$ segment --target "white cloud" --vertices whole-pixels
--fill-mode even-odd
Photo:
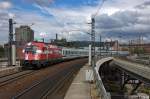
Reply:
[[[92,14],[97,10],[97,6],[93,7],[85,5],[81,7],[71,8],[64,7],[60,8],[55,8],[49,7],[45,5],[40,5],[38,4],[39,0],[35,0],[37,1],[35,2],[32,1],[32,2],[34,6],[40,9],[38,10],[44,14],[51,16],[50,17],[42,15],[41,13],[35,12],[26,12],[18,11],[14,12],[16,17],[15,19],[18,23],[29,24],[34,23],[36,24],[31,27],[35,30],[35,36],[37,37],[41,36],[38,34],[42,33],[46,33],[48,37],[46,38],[54,38],[56,33],[59,33],[59,36],[66,37],[68,38],[68,31],[71,30],[76,30],[87,31],[85,32],[90,31],[90,27],[87,23],[89,22],[91,15]],[[107,0],[104,4],[97,17],[96,18],[96,24],[99,24],[98,25],[97,29],[96,27],[97,33],[102,33],[102,36],[106,36],[103,38],[110,38],[110,37],[115,39],[119,37],[120,33],[123,34],[122,42],[131,38],[136,37],[135,33],[136,34],[137,34],[142,31],[144,36],[147,35],[150,28],[149,26],[150,22],[149,15],[150,15],[149,8],[143,9],[139,9],[135,8],[136,6],[144,3],[144,1],[142,0]],[[84,32],[77,31],[73,31],[75,32],[70,33],[69,38],[71,40],[87,40],[89,39],[89,35],[82,33]],[[14,16],[14,14],[6,11],[5,15],[3,17],[1,16],[2,18],[10,16]],[[5,26],[5,28],[8,28],[7,25],[2,24],[0,27]],[[8,29],[4,30],[6,31],[2,30],[7,34],[8,33]],[[6,34],[5,39],[8,38]],[[9,24],[6,21],[5,24]],[[1,31],[0,31],[1,34],[3,32]],[[150,38],[148,35],[147,38]],[[4,8],[8,8],[10,7],[6,7]]]
[[[6,1],[2,1],[1,3],[0,1],[0,10],[8,9],[12,7],[12,4],[10,2]]]

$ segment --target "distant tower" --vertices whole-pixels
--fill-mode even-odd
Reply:
[[[58,34],[56,32],[56,42],[58,39]]]
[[[140,40],[140,44],[144,44],[143,36],[141,34]]]
[[[142,35],[142,44],[144,44],[144,40]]]

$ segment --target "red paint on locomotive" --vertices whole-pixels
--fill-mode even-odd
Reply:
[[[61,47],[60,49],[58,46],[50,44],[50,43],[39,42],[33,41],[34,42],[30,42],[26,44],[22,52],[23,54],[22,65],[26,66],[27,65],[33,66],[37,66],[41,65],[39,66],[47,65],[52,62],[57,61],[62,59]]]

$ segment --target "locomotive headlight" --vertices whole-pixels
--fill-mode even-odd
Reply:
[[[22,52],[23,53],[26,51],[23,49]]]
[[[42,54],[42,50],[36,50],[36,53],[40,54],[41,52]]]
[[[31,43],[27,43],[28,47],[29,46],[33,43],[29,42]]]

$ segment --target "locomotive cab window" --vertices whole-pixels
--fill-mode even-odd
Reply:
[[[36,53],[37,47],[38,46],[28,46],[25,48],[25,52],[28,53],[29,52]]]

